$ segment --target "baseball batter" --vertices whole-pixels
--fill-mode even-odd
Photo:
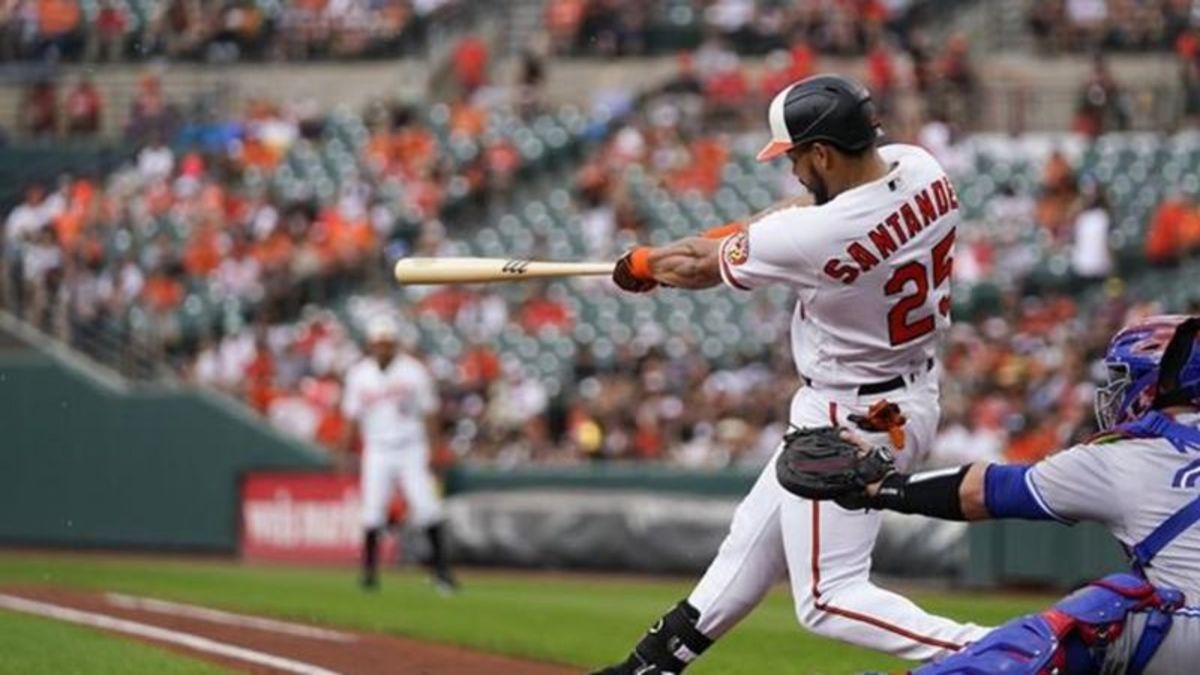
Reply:
[[[1111,575],[1084,588],[1045,612],[1023,617],[1001,627],[959,653],[914,671],[923,675],[1000,672],[1031,675],[1045,672],[1178,674],[1196,672],[1200,659],[1200,476],[1200,349],[1196,348],[1200,317],[1158,316],[1123,329],[1112,340],[1105,360],[1110,380],[1097,394],[1097,418],[1106,434],[1029,466],[976,464],[916,475],[893,473],[868,486],[865,497],[859,487],[843,493],[870,506],[949,519],[1018,518],[1067,522],[1090,520],[1105,524],[1130,554],[1133,573]]]
[[[364,529],[362,585],[370,590],[378,586],[378,558],[379,538],[387,523],[387,510],[395,488],[400,487],[408,505],[411,524],[425,531],[430,547],[429,565],[435,585],[442,591],[453,591],[458,587],[447,563],[443,506],[435,480],[429,468],[430,447],[438,439],[436,417],[438,398],[434,383],[426,368],[416,359],[399,351],[397,326],[390,320],[379,316],[365,327],[369,355],[348,370],[342,408],[346,417],[357,424],[363,440],[361,478],[362,520]]]
[[[613,279],[625,291],[646,292],[661,284],[697,290],[723,284],[742,291],[776,283],[794,289],[797,298],[791,328],[793,359],[805,385],[792,398],[789,421],[795,426],[850,425],[859,427],[872,442],[892,444],[905,467],[930,450],[939,417],[936,358],[939,337],[950,324],[950,277],[959,206],[952,184],[936,160],[921,148],[904,145],[876,146],[879,129],[869,94],[861,85],[844,77],[821,75],[792,84],[776,95],[767,112],[772,139],[759,155],[760,161],[786,156],[812,201],[788,201],[754,218],[744,227],[735,224],[658,248],[635,248],[619,261]],[[816,633],[920,661],[953,652],[984,633],[982,628],[932,616],[902,597],[874,586],[869,579],[872,552],[882,514],[799,499],[781,489],[770,461],[738,509],[719,552],[693,592],[655,624],[624,662],[601,673],[677,673],[749,613],[784,574],[789,578],[799,622]]]

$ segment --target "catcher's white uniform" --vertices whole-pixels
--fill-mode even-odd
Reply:
[[[954,188],[936,160],[922,148],[895,144],[878,150],[891,169],[883,178],[845,191],[820,206],[794,206],[772,211],[721,243],[721,276],[727,285],[744,290],[775,283],[793,288],[798,295],[792,322],[793,357],[805,385],[792,398],[790,422],[801,427],[839,424],[854,428],[847,415],[864,413],[882,398],[898,404],[908,420],[897,460],[902,469],[930,450],[940,414],[935,360],[939,334],[950,325],[950,281],[955,229],[960,219]],[[982,628],[929,615],[909,601],[870,583],[871,552],[883,517],[879,512],[847,511],[832,503],[815,503],[790,495],[778,484],[772,459],[736,512],[730,530],[713,563],[687,600],[701,612],[697,627],[710,638],[720,637],[757,604],[769,588],[786,573],[790,580],[797,616],[804,626],[821,634],[911,659],[928,659],[956,649],[986,632]],[[888,443],[887,434],[864,434],[869,443]]]

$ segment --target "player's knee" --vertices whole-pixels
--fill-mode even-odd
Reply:
[[[830,629],[829,614],[821,608],[815,598],[810,594],[804,594],[803,597],[797,597],[794,604],[794,610],[798,622],[805,630],[818,635],[826,635]]]
[[[827,610],[831,599],[828,593],[819,598],[809,592],[795,594],[794,609],[798,623],[807,631],[819,636],[842,640],[846,639],[844,622],[837,620],[838,616]]]
[[[430,505],[425,507],[414,508],[411,514],[411,522],[412,526],[422,529],[439,524],[445,520],[445,515],[442,509],[435,505]]]

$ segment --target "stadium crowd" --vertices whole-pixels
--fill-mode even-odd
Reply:
[[[230,61],[252,59],[360,58],[391,56],[426,49],[429,26],[438,21],[461,20],[471,3],[454,0],[148,0],[12,0],[0,4],[0,61],[58,60],[113,61],[161,56],[176,60]]]
[[[442,224],[446,209],[465,208],[470,216],[453,222],[491,222],[507,211],[539,154],[526,152],[527,138],[504,130],[545,113],[527,67],[509,98],[490,92],[477,50],[459,49],[457,96],[427,109],[382,100],[360,114],[317,112],[309,103],[254,100],[235,116],[192,115],[166,97],[154,76],[141,80],[125,132],[142,145],[132,162],[107,176],[65,176],[53,186],[32,185],[3,223],[0,298],[25,319],[86,349],[102,334],[142,347],[193,381],[233,394],[282,428],[343,453],[354,446],[338,407],[341,375],[361,352],[354,337],[366,316],[396,311],[411,340],[427,325],[452,326],[464,343],[455,350],[423,350],[441,386],[448,455],[495,463],[642,460],[707,468],[765,461],[784,428],[788,395],[797,385],[788,353],[780,347],[747,346],[713,361],[693,341],[671,346],[666,339],[630,340],[603,354],[579,343],[560,382],[550,382],[496,342],[514,324],[523,335],[570,335],[580,318],[555,286],[528,285],[516,299],[485,289],[446,288],[408,296],[398,310],[384,292],[386,261],[405,254],[433,255],[460,252],[471,228]],[[943,358],[945,424],[936,462],[968,458],[1028,461],[1088,432],[1091,372],[1103,337],[1130,315],[1149,311],[1108,278],[1114,268],[1106,185],[1077,171],[1065,154],[1051,152],[1033,189],[1005,184],[979,217],[964,227],[955,266],[958,288],[993,283],[1002,294],[989,319],[958,325]],[[554,170],[555,181],[574,180],[568,205],[590,256],[609,256],[656,225],[636,194],[647,185],[673,198],[718,195],[742,135],[761,132],[757,111],[780,86],[816,71],[816,52],[803,40],[771,53],[757,78],[750,77],[727,42],[715,39],[679,56],[676,75],[646,96],[605,101],[604,122],[582,129],[579,155]],[[906,55],[880,40],[868,48],[865,72],[895,138],[920,141],[954,171],[970,172],[973,160],[960,141],[977,87],[967,44],[955,38],[936,53],[909,45]],[[1200,238],[1200,214],[1191,191],[1168,197],[1152,219],[1145,247],[1149,261],[1166,265]],[[109,111],[85,79],[69,94],[65,126],[51,95],[31,95],[24,108],[30,129],[90,134]],[[1023,295],[1026,276],[1046,255],[1067,255],[1075,278],[1083,285],[1109,284],[1102,306],[1083,309],[1072,294]],[[1119,127],[1119,90],[1099,61],[1088,85],[1106,94],[1075,123],[1090,137]],[[754,329],[782,334],[788,314],[755,300]],[[901,87],[917,88],[930,113],[907,117],[896,103]],[[780,171],[776,195],[795,188]],[[615,292],[601,285],[585,290],[597,297]],[[739,4],[717,2],[709,12]]]
[[[882,37],[910,5],[921,5],[913,1],[858,0],[854,2],[829,2],[822,0],[805,0],[797,2],[756,2],[752,0],[657,0],[648,3],[626,0],[549,0],[544,9],[546,26],[556,53],[594,55],[640,55],[670,51],[695,45],[707,34],[728,43],[739,54],[759,55],[803,41],[826,54],[863,54],[872,41]]]
[[[1175,0],[1151,0],[1140,2],[1130,2],[1126,0],[1041,0],[1028,4],[1028,24],[1040,50],[1049,53],[1065,51],[1089,52],[1098,50],[1113,51],[1170,51],[1182,36],[1197,29],[1197,18],[1190,2]]]
[[[314,307],[362,286],[361,270],[379,269],[384,242],[427,254],[445,250],[454,236],[437,222],[438,203],[417,190],[407,208],[420,215],[416,229],[394,239],[396,222],[369,182],[351,184],[315,208],[277,203],[265,189],[234,188],[221,179],[220,167],[268,169],[282,160],[273,138],[304,144],[307,125],[286,110],[256,104],[248,134],[223,155],[176,151],[156,140],[142,149],[132,166],[100,183],[85,176],[64,181],[49,192],[34,186],[5,222],[6,292],[27,318],[46,327],[63,320],[78,333],[96,332],[131,310],[147,322],[136,335],[154,335],[191,380],[232,393],[281,427],[341,452],[353,445],[338,407],[341,374],[360,352],[353,335],[365,317],[389,310],[383,296],[353,299],[345,316]],[[713,363],[694,346],[669,356],[657,345],[630,343],[604,359],[581,347],[562,387],[550,387],[514,355],[500,352],[492,341],[512,322],[528,334],[570,331],[576,318],[550,287],[532,286],[516,304],[491,291],[443,288],[410,299],[401,312],[409,331],[430,317],[470,337],[458,354],[427,353],[443,394],[443,418],[452,453],[501,464],[636,459],[709,467],[764,461],[783,428],[787,395],[797,385],[784,350],[753,350]],[[939,453],[1030,460],[1089,429],[1090,369],[1100,345],[1068,339],[1074,335],[1106,335],[1130,313],[1148,310],[1123,298],[1116,286],[1103,309],[1082,315],[1070,295],[1028,299],[1021,295],[1021,269],[1032,245],[1078,251],[1078,233],[1098,206],[1061,154],[1047,161],[1037,194],[1012,193],[993,202],[980,229],[996,236],[964,238],[957,278],[960,285],[1008,280],[1002,312],[978,325],[959,324],[944,359],[946,425]],[[705,141],[662,132],[667,126],[686,135],[689,124],[654,126],[652,119],[622,125],[577,169],[575,198],[596,246],[611,247],[615,230],[646,227],[621,180],[633,162],[670,190],[709,192],[726,160],[723,152],[705,149]],[[364,147],[363,161],[413,180],[438,162],[439,144],[403,108],[387,108]],[[249,324],[236,318],[189,336],[181,317],[191,289],[207,286],[218,300],[243,298],[263,308]],[[1074,254],[1080,278],[1104,278],[1111,266],[1101,235],[1097,260]],[[758,329],[786,320],[786,314],[763,307]],[[1195,207],[1171,203],[1183,219],[1197,218]],[[1033,245],[1023,236],[1032,227],[1043,232]]]

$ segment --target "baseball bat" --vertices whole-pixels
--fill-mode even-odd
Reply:
[[[446,284],[515,281],[534,278],[609,275],[613,272],[615,262],[558,262],[515,259],[466,257],[446,258],[411,257],[398,260],[394,267],[394,276],[400,284]]]

